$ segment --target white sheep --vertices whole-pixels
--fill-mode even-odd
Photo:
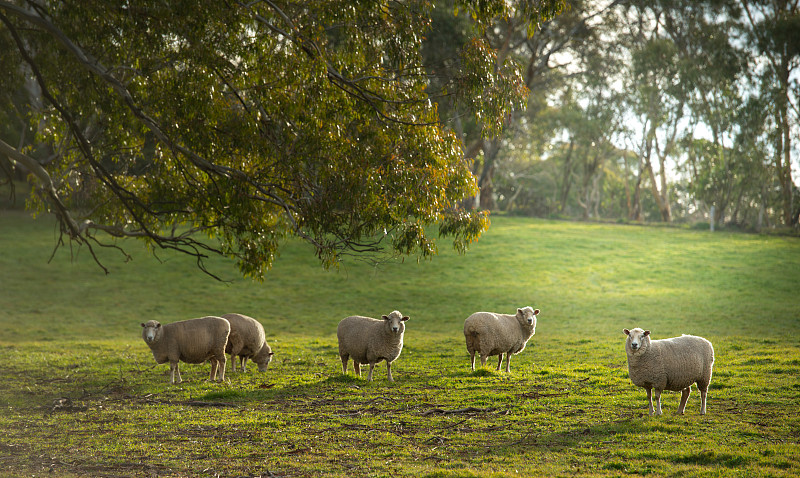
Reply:
[[[486,361],[489,356],[499,355],[498,364],[496,370],[500,370],[504,352],[506,356],[506,372],[510,372],[510,358],[512,354],[517,354],[524,350],[528,340],[534,335],[539,310],[528,307],[518,308],[516,315],[502,314],[487,312],[478,312],[473,314],[466,319],[464,325],[464,332],[467,349],[470,354],[472,371],[475,371],[475,352],[479,353],[482,367],[486,365]]]
[[[273,357],[273,353],[265,338],[265,332],[261,323],[250,317],[236,313],[230,313],[220,316],[230,322],[231,329],[225,351],[230,354],[233,370],[237,371],[235,357],[239,356],[242,372],[246,372],[246,363],[248,359],[257,364],[259,371],[266,371]]]
[[[381,320],[362,316],[351,316],[344,319],[338,324],[337,333],[339,348],[339,354],[342,361],[343,374],[346,374],[348,359],[352,356],[354,371],[360,378],[360,364],[368,363],[370,367],[368,381],[372,381],[373,371],[376,363],[386,359],[388,380],[394,382],[391,371],[391,365],[399,356],[402,350],[405,323],[410,317],[404,316],[396,310],[387,315],[383,315]]]
[[[690,335],[658,340],[651,339],[649,330],[635,328],[631,330],[626,329],[622,331],[627,335],[626,348],[629,376],[635,386],[646,388],[650,414],[662,415],[661,394],[662,390],[681,391],[681,400],[677,413],[683,415],[691,390],[691,385],[696,383],[701,395],[701,415],[706,414],[706,401],[708,388],[711,380],[714,360],[714,352],[712,344],[704,338]],[[654,390],[657,407],[654,412],[652,390]]]
[[[226,362],[225,348],[231,328],[230,323],[225,319],[214,316],[185,320],[163,325],[154,319],[142,324],[142,337],[150,348],[157,363],[170,362],[170,382],[173,384],[182,382],[179,369],[179,362],[192,363],[202,363],[207,360],[211,362],[211,369],[210,380],[214,380],[217,375],[220,381],[224,380]]]

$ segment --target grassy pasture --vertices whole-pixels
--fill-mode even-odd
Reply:
[[[583,476],[797,476],[800,472],[800,243],[798,239],[676,229],[575,223],[499,217],[466,256],[457,256],[443,242],[440,255],[431,262],[403,261],[374,266],[353,260],[337,271],[322,271],[308,246],[290,241],[264,284],[238,279],[232,266],[219,258],[208,262],[214,272],[232,281],[220,284],[199,272],[188,258],[159,252],[159,263],[137,244],[127,244],[134,260],[124,265],[112,249],[102,253],[111,275],[103,275],[85,251],[61,249],[48,264],[55,238],[51,220],[32,220],[21,212],[0,212],[0,476],[426,476],[430,477]],[[276,356],[267,373],[228,374],[226,384],[208,383],[208,365],[182,365],[184,384],[168,385],[168,365],[156,365],[141,337],[139,323],[153,318],[163,322],[236,311],[261,319]],[[699,416],[699,392],[691,394],[686,416],[675,416],[680,393],[664,392],[664,416],[648,417],[644,392],[628,381],[622,327],[650,328],[655,339],[693,332],[713,341],[717,357],[706,416]],[[335,338],[336,322],[350,314],[380,315],[395,309],[409,316],[403,353],[394,368],[395,384],[387,383],[384,365],[378,365],[374,383],[342,374]],[[511,311],[526,304],[542,309],[538,327],[526,350],[513,358],[511,374],[483,370],[471,373],[461,330],[464,318],[476,310]]]

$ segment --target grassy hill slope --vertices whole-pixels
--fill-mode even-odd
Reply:
[[[55,240],[52,222],[0,210],[0,408],[0,476],[30,475],[52,470],[60,476],[494,476],[563,475],[616,476],[624,474],[734,476],[739,474],[789,476],[800,474],[800,422],[795,409],[800,397],[800,243],[797,239],[688,230],[494,217],[492,227],[465,256],[456,255],[442,242],[440,255],[431,262],[395,261],[377,266],[351,260],[338,271],[323,271],[306,245],[289,241],[265,283],[239,279],[233,267],[221,258],[208,261],[212,271],[232,281],[222,284],[201,273],[187,257],[159,251],[160,263],[134,242],[125,244],[134,260],[125,264],[114,250],[103,251],[102,260],[112,271],[106,277],[85,251],[60,248],[48,264]],[[267,373],[228,374],[224,384],[206,382],[208,366],[182,365],[185,384],[169,386],[167,365],[156,366],[140,335],[139,323],[151,319],[164,322],[237,311],[260,319],[277,356]],[[664,393],[664,417],[647,417],[644,391],[628,381],[622,327],[648,327],[656,339],[692,332],[713,341],[717,358],[706,416],[699,416],[699,392],[691,394],[686,416],[674,416],[680,394]],[[338,321],[349,314],[381,315],[397,308],[409,316],[403,353],[393,368],[396,383],[388,384],[382,364],[373,383],[342,374],[334,336]],[[542,309],[536,333],[525,351],[512,359],[512,373],[470,372],[462,331],[464,317],[478,310],[510,312],[526,304]]]

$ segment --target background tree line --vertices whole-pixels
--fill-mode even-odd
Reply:
[[[485,34],[498,51],[498,59],[512,58],[519,63],[530,94],[526,107],[508,115],[505,133],[490,139],[477,137],[481,128],[446,102],[439,107],[450,112],[451,124],[463,140],[465,153],[479,182],[480,196],[475,198],[481,208],[529,215],[643,221],[708,221],[713,206],[715,222],[751,229],[797,226],[800,209],[800,194],[792,176],[798,165],[798,68],[800,57],[800,14],[797,1],[711,0],[612,1],[578,0],[569,2],[569,9],[529,34],[522,22],[512,17]],[[446,51],[459,43],[459,25],[470,21],[464,16],[436,16],[427,52],[432,62],[453,56]]]

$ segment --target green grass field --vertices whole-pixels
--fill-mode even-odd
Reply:
[[[85,251],[62,248],[48,264],[57,237],[50,219],[35,220],[18,211],[0,211],[0,476],[243,476],[426,477],[599,476],[798,476],[800,468],[800,239],[676,229],[492,217],[492,227],[464,257],[453,253],[445,242],[435,260],[418,263],[412,258],[376,266],[352,260],[337,271],[322,270],[309,247],[289,241],[264,284],[239,279],[233,265],[219,258],[208,261],[212,271],[231,281],[222,284],[201,273],[188,257],[159,252],[160,263],[136,243],[125,243],[134,260],[126,264],[112,249],[101,254],[111,273],[105,276]],[[183,385],[168,385],[168,365],[156,365],[141,336],[140,323],[152,319],[166,322],[236,311],[261,319],[276,357],[267,373],[228,374],[225,384],[207,382],[209,365],[182,365]],[[699,416],[699,392],[692,393],[685,416],[675,416],[680,393],[664,392],[662,417],[647,415],[645,393],[628,381],[622,328],[648,327],[656,339],[687,333],[703,335],[714,343],[717,358],[705,416]],[[403,352],[393,368],[396,383],[387,383],[385,365],[378,365],[373,383],[341,373],[335,334],[337,321],[350,314],[379,316],[395,309],[409,315]],[[537,332],[523,352],[512,359],[510,374],[488,370],[470,371],[462,332],[463,320],[478,309],[510,313],[525,304],[541,309]]]

